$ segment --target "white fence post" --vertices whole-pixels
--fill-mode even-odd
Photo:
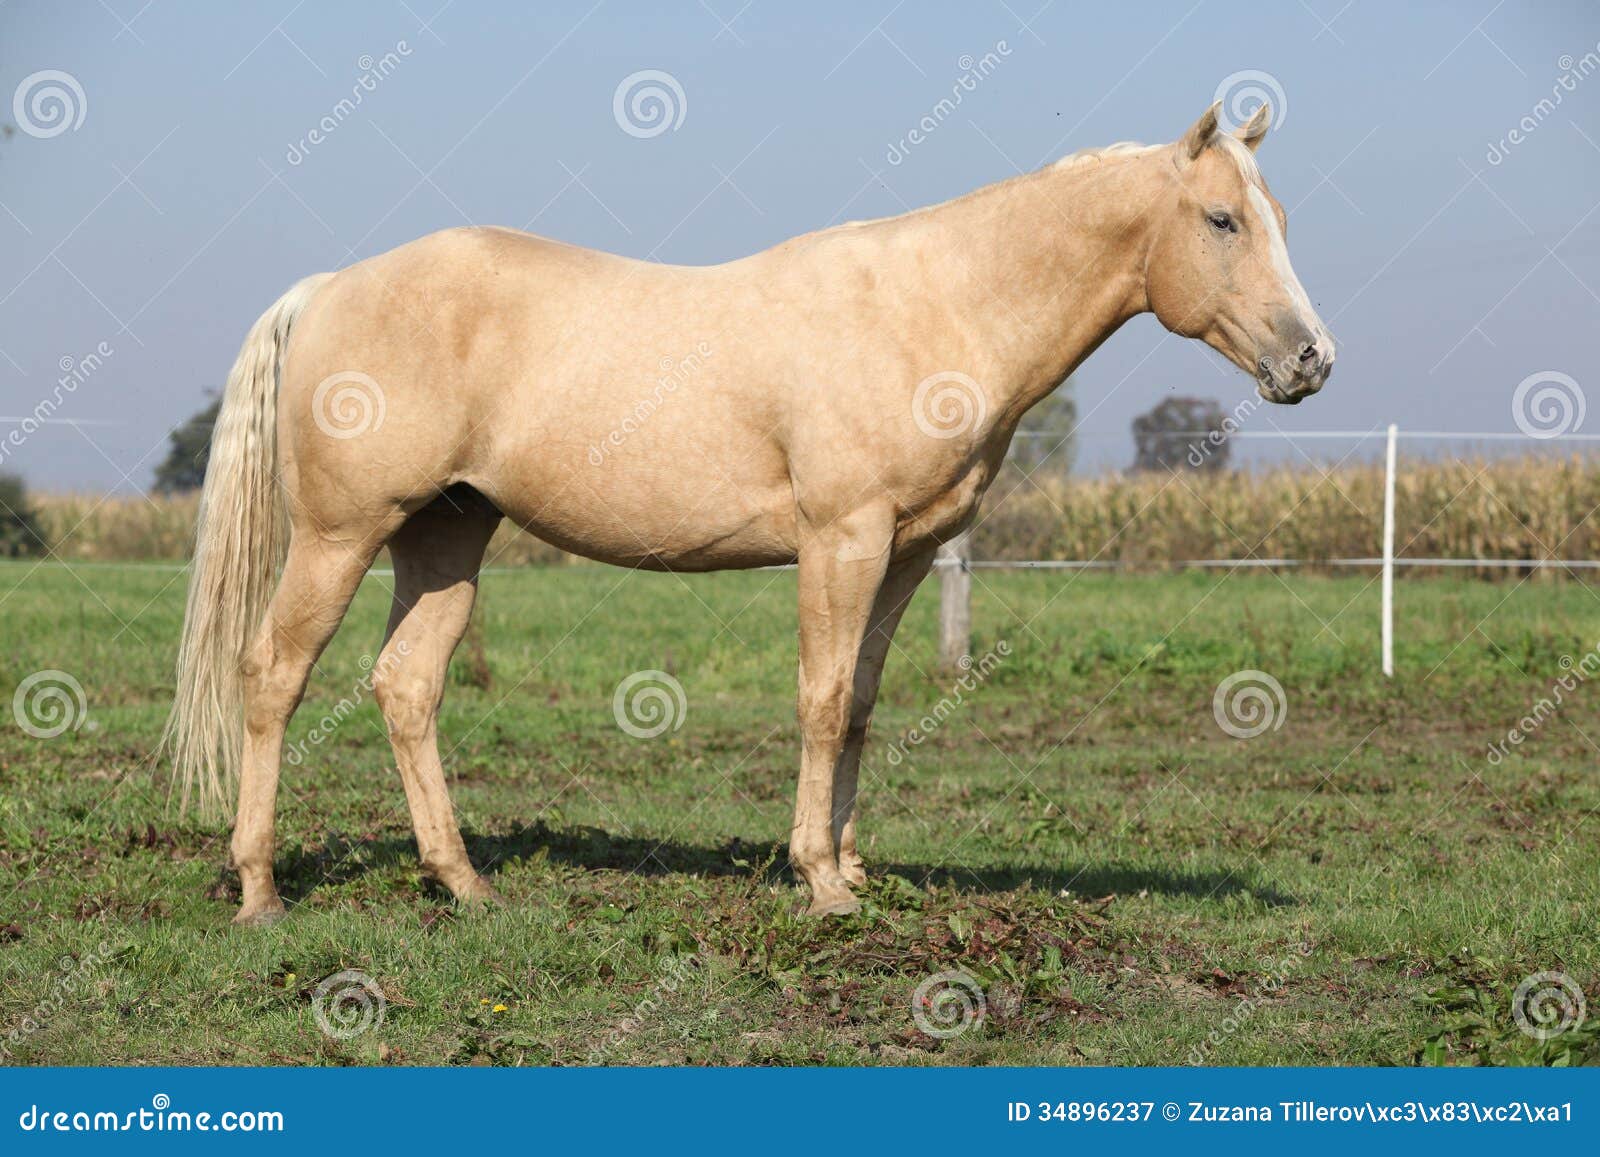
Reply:
[[[1395,517],[1395,489],[1397,426],[1390,423],[1387,434],[1386,468],[1384,498],[1381,643],[1383,675],[1391,678],[1394,673],[1393,644],[1393,596]]]
[[[939,548],[936,564],[940,572],[940,662],[945,670],[958,669],[961,660],[970,654],[971,626],[971,609],[970,532],[964,531]]]

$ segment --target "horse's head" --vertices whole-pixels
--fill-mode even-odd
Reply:
[[[1275,403],[1297,403],[1322,388],[1334,362],[1334,343],[1291,267],[1285,242],[1286,218],[1280,203],[1268,192],[1253,155],[1265,136],[1271,113],[1264,105],[1235,134],[1218,129],[1218,105],[1214,104],[1172,148],[1172,197],[1155,238],[1147,266],[1146,291],[1151,308],[1170,331],[1202,340],[1257,379],[1260,396]]]

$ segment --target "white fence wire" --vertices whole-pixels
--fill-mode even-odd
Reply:
[[[1452,568],[1457,567],[1579,571],[1600,569],[1600,560],[1536,558],[1513,559],[1472,557],[1430,558],[1394,557],[1395,489],[1398,443],[1403,440],[1446,440],[1461,443],[1511,441],[1533,443],[1600,441],[1600,435],[1561,430],[1544,432],[1401,430],[1393,423],[1385,429],[1296,431],[1226,431],[1225,439],[1300,440],[1385,440],[1384,506],[1380,555],[1368,557],[1298,558],[1205,558],[1128,561],[1109,559],[972,560],[967,532],[942,548],[933,566],[940,572],[940,655],[949,667],[970,654],[972,570],[1088,571],[1146,568],[1155,563],[1186,569],[1280,569],[1310,566],[1323,567],[1382,568],[1381,631],[1382,670],[1387,677],[1394,674],[1394,571],[1400,567]],[[152,562],[99,562],[79,560],[59,564],[64,566],[185,570],[188,564]],[[1017,431],[1016,439],[1053,439],[1063,443],[1076,436],[1070,432]],[[1167,431],[1178,437],[1211,438],[1220,432],[1211,430]],[[518,567],[487,567],[482,574],[506,573],[523,569]],[[388,574],[387,568],[373,568],[373,573]],[[762,569],[792,569],[792,565]],[[0,416],[0,423],[15,420]]]
[[[1292,441],[1302,439],[1385,440],[1384,506],[1380,556],[1318,559],[1270,558],[1165,560],[1170,567],[1203,569],[1290,568],[1299,566],[1381,568],[1381,659],[1384,676],[1394,676],[1394,574],[1397,567],[1465,567],[1580,570],[1600,570],[1600,560],[1574,559],[1433,558],[1395,558],[1395,485],[1398,442],[1403,439],[1467,442],[1502,441],[1537,443],[1556,441],[1600,441],[1600,435],[1562,431],[1540,432],[1401,430],[1392,423],[1386,429],[1301,431],[1230,431],[1225,439],[1274,439]],[[1108,570],[1151,566],[1151,559],[1132,564],[1119,560],[974,560],[969,557],[968,535],[964,534],[942,548],[934,566],[945,573],[978,570]],[[950,606],[952,600],[970,600],[970,583],[941,582],[940,653],[949,666],[970,653],[970,606]],[[1018,431],[1017,438],[1069,440],[1072,434],[1044,431]],[[1177,437],[1211,438],[1220,432],[1204,430],[1167,431]]]

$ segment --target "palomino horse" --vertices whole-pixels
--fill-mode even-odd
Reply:
[[[557,547],[618,566],[689,572],[798,562],[800,775],[789,854],[818,914],[849,912],[865,876],[854,819],[859,761],[892,632],[940,544],[969,525],[1022,417],[1128,318],[1152,310],[1170,331],[1203,340],[1253,376],[1264,399],[1291,404],[1320,389],[1333,364],[1333,343],[1289,265],[1282,209],[1266,190],[1252,155],[1268,129],[1265,108],[1234,134],[1220,129],[1215,105],[1174,145],[1093,150],[929,209],[804,235],[748,258],[704,269],[647,264],[498,228],[451,229],[293,287],[254,324],[227,382],[203,496],[173,712],[164,741],[188,798],[221,805],[237,773],[239,798],[231,849],[244,894],[236,923],[260,924],[284,913],[273,879],[275,805],[282,740],[310,672],[378,551],[389,546],[396,576],[392,612],[374,676],[425,867],[463,902],[494,896],[467,858],[437,750],[436,720],[450,656],[467,627],[485,547],[503,515]],[[693,369],[665,395],[656,386],[665,359]]]

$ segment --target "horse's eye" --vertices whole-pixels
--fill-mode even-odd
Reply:
[[[1232,218],[1229,214],[1222,212],[1213,212],[1208,214],[1208,221],[1217,230],[1223,232],[1236,232],[1235,226]]]

